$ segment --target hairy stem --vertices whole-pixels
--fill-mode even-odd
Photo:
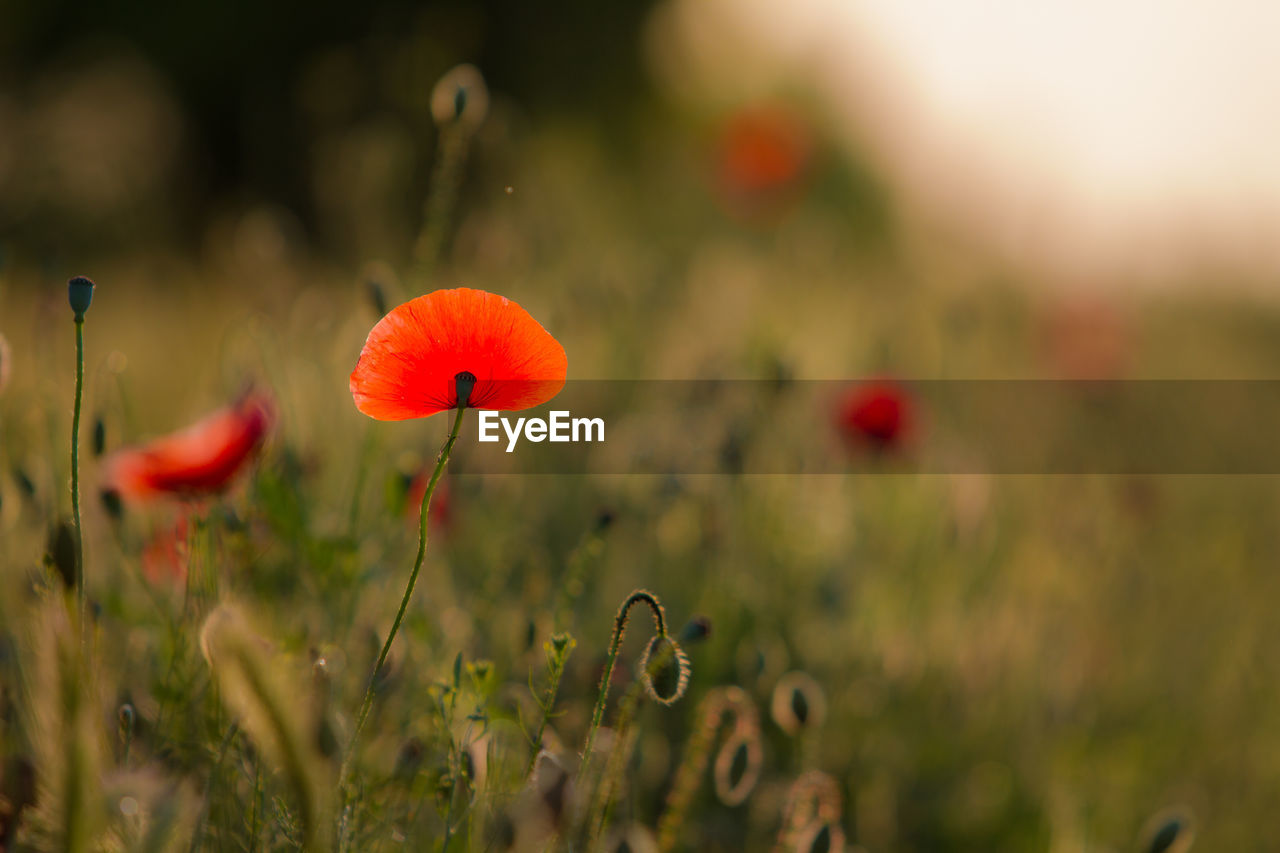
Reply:
[[[428,535],[429,510],[431,499],[455,444],[462,424],[465,407],[460,405],[450,433],[440,452],[421,504],[419,524],[419,540],[415,562],[397,613],[371,674],[360,710],[339,772],[339,784],[344,781],[360,735],[371,709],[375,695],[378,676],[383,667],[407,609],[419,574],[424,562]]]
[[[597,732],[602,720],[608,696],[613,671],[626,628],[629,611],[636,603],[643,602],[649,607],[654,616],[656,632],[659,636],[666,636],[665,616],[661,604],[653,594],[644,590],[636,590],[623,602],[617,614],[606,663],[583,752],[581,765],[583,772],[587,769]]]
[[[82,656],[87,644],[86,602],[83,539],[81,524],[79,474],[79,438],[84,378],[84,339],[83,332],[84,320],[82,315],[75,320],[76,336],[76,377],[71,446],[71,479],[72,507],[76,540],[75,559],[75,581],[78,619]]]

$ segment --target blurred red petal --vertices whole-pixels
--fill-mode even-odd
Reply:
[[[217,411],[183,430],[136,447],[122,449],[108,458],[103,488],[115,491],[126,498],[143,499],[161,494],[199,495],[219,492],[230,482],[264,441],[273,417],[270,400],[261,394],[248,393],[233,406]]]

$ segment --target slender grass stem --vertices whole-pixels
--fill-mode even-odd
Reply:
[[[84,357],[83,314],[75,318],[76,340],[76,377],[71,446],[71,484],[73,516],[76,540],[75,564],[76,568],[75,579],[78,621],[82,656],[87,645],[86,602],[83,539],[81,523],[79,473],[79,439],[84,378]]]
[[[654,617],[657,636],[666,636],[665,616],[661,604],[653,594],[643,590],[635,590],[622,604],[615,618],[615,623],[604,671],[582,755],[581,768],[584,773],[587,769],[597,732],[601,724],[608,697],[613,671],[624,636],[630,608],[641,601],[650,607]]]
[[[428,536],[429,509],[432,496],[442,475],[461,428],[465,407],[460,405],[450,433],[440,452],[421,504],[419,524],[419,543],[414,565],[397,613],[371,674],[357,719],[339,772],[339,785],[344,782],[361,733],[371,709],[375,695],[378,676],[383,667],[407,609],[419,574],[424,561]]]
[[[447,223],[455,203],[465,163],[469,140],[469,135],[457,128],[443,128],[440,135],[438,155],[432,170],[430,188],[424,207],[424,224],[415,249],[419,275],[425,280],[431,279],[445,243]]]

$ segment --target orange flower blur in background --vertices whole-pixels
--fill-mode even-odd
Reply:
[[[136,447],[125,448],[115,453],[106,461],[103,491],[114,491],[126,499],[143,500],[162,495],[196,496],[217,493],[225,488],[264,442],[274,417],[271,400],[263,394],[251,391],[243,395],[234,405],[217,411],[183,430]]]
[[[1067,380],[1112,380],[1125,378],[1132,359],[1132,334],[1127,319],[1118,307],[1099,297],[1077,296],[1057,301],[1042,312],[1039,322],[1043,356],[1051,378]]]
[[[780,103],[766,102],[745,107],[729,117],[721,130],[716,149],[718,189],[731,213],[750,218],[774,214],[797,194],[809,165],[812,146],[810,130],[797,113]]]
[[[437,291],[416,298],[392,310],[371,330],[350,380],[350,389],[359,411],[378,420],[401,420],[424,417],[458,407],[457,376],[468,372],[477,379],[466,405],[471,408],[513,411],[540,405],[554,397],[564,385],[568,363],[563,347],[519,305],[502,296],[478,290],[461,288]]]

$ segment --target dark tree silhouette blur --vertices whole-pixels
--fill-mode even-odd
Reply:
[[[165,199],[167,236],[193,240],[212,209],[232,198],[248,197],[287,207],[308,229],[315,224],[315,202],[306,152],[319,124],[351,123],[372,115],[391,114],[406,122],[425,124],[415,136],[430,146],[430,127],[424,112],[434,78],[455,63],[469,61],[481,67],[492,88],[532,115],[571,114],[590,116],[603,127],[647,96],[637,40],[649,0],[625,0],[604,4],[573,0],[533,4],[511,0],[427,3],[306,0],[198,2],[47,0],[0,0],[0,128],[6,123],[5,97],[28,109],[42,97],[41,85],[65,71],[88,70],[103,56],[130,55],[147,68],[177,108],[181,142],[166,180],[178,188]],[[76,232],[61,215],[44,215],[19,201],[0,202],[0,241],[21,244],[49,243],[54,229],[64,241]],[[328,103],[316,106],[308,92],[325,94]],[[86,240],[104,230],[86,227]],[[4,176],[0,145],[0,187]]]

